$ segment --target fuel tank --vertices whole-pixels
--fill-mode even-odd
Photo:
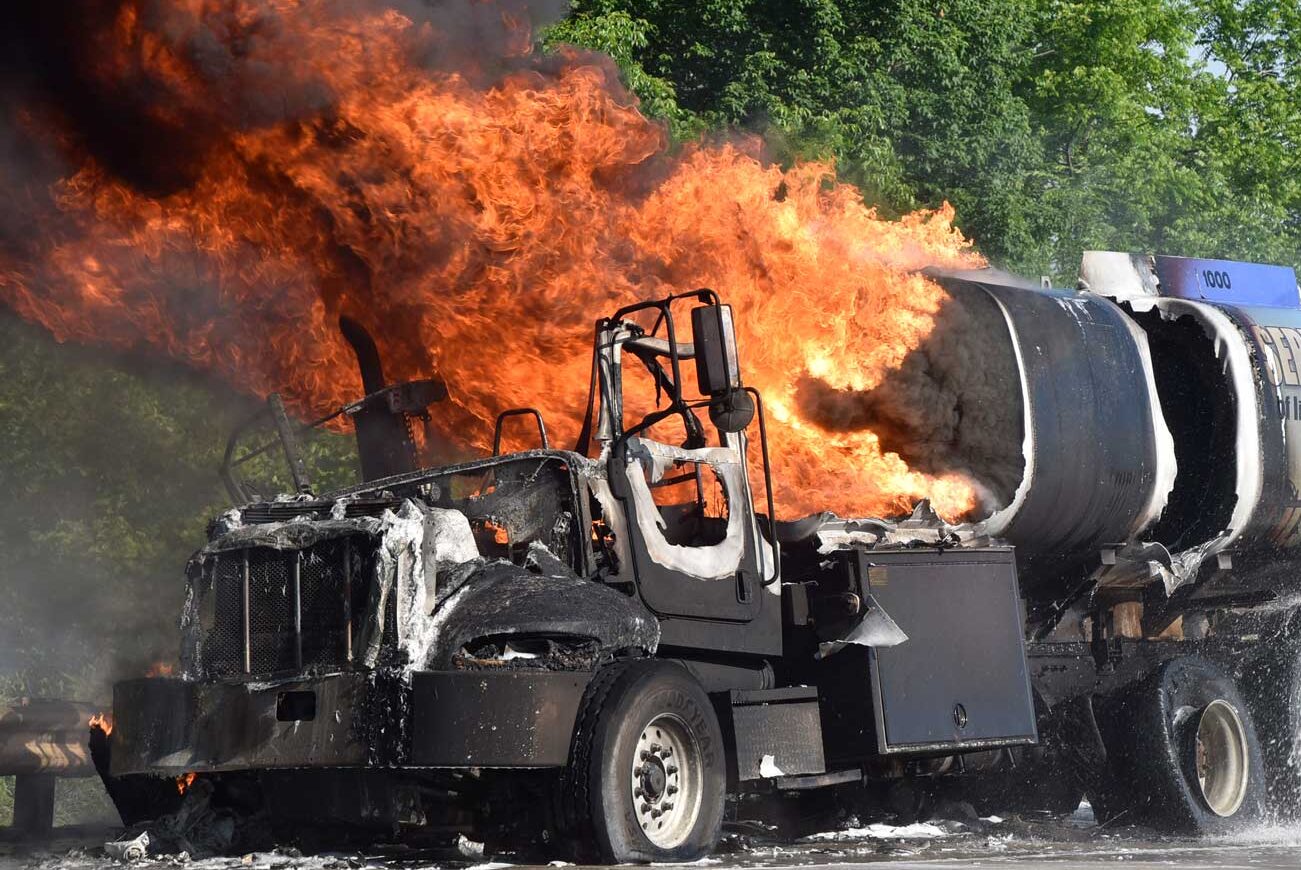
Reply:
[[[1114,301],[1096,294],[1046,290],[1005,278],[977,273],[933,273],[933,277],[969,310],[976,306],[975,294],[997,310],[1003,333],[987,342],[985,355],[1012,354],[1014,379],[1005,385],[999,400],[1013,404],[1021,422],[1020,432],[1003,435],[1021,438],[1021,475],[1013,490],[1004,492],[997,509],[979,524],[981,531],[1016,545],[1024,594],[1057,597],[1071,564],[1097,558],[1098,551],[1137,539],[1162,514],[1176,473],[1171,435],[1162,418],[1146,334]]]
[[[1079,289],[1048,290],[992,270],[927,273],[949,292],[927,340],[869,396],[874,429],[885,448],[897,452],[914,468],[934,473],[963,472],[982,495],[983,514],[963,530],[1015,544],[1023,591],[1033,604],[1057,604],[1092,589],[1136,598],[1161,585],[1167,595],[1211,589],[1216,595],[1301,586],[1301,427],[1301,307],[1295,274],[1289,267],[1090,251],[1083,262]]]

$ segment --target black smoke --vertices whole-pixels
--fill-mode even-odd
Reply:
[[[1022,449],[1024,412],[1018,368],[1007,325],[995,302],[979,288],[960,284],[945,284],[950,294],[935,317],[933,331],[874,390],[859,391],[835,389],[819,379],[806,377],[798,384],[801,412],[828,429],[839,431],[869,430],[877,434],[884,449],[898,454],[911,468],[931,474],[959,473],[970,477],[982,487],[983,508],[989,512],[1009,503],[1025,470]]]

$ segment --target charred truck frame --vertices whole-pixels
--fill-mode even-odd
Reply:
[[[542,447],[448,467],[417,468],[412,428],[446,392],[436,380],[387,387],[374,343],[358,324],[344,321],[369,395],[343,411],[355,424],[364,484],[314,496],[292,426],[274,396],[269,409],[279,440],[243,454],[233,444],[222,473],[240,505],[218,518],[189,566],[180,676],[129,680],[116,686],[109,784],[128,823],[176,802],[170,778],[196,772],[218,800],[259,807],[292,835],[322,821],[363,830],[466,829],[493,840],[538,835],[554,848],[605,861],[690,860],[716,844],[727,796],[822,789],[921,796],[960,786],[969,794],[1069,810],[1087,793],[1097,812],[1182,830],[1219,831],[1263,815],[1267,788],[1290,789],[1301,679],[1286,600],[1300,527],[1301,442],[1290,437],[1301,416],[1301,312],[1291,270],[1100,253],[1085,261],[1085,290],[1043,291],[987,273],[935,275],[948,289],[996,312],[1021,379],[1006,388],[1024,410],[1024,476],[1008,506],[978,525],[947,526],[924,507],[900,522],[821,515],[775,522],[762,397],[743,382],[731,310],[707,289],[624,308],[597,323],[586,421],[575,450],[551,449],[540,414],[517,408],[499,417],[534,416]],[[299,491],[270,500],[255,497],[238,473],[249,456],[281,448]],[[625,404],[625,380],[645,375],[662,404],[644,417]],[[1259,732],[1274,729],[1280,747],[1262,754]],[[1243,680],[1246,670],[1276,667],[1271,680]],[[1266,295],[1249,305],[1232,284]]]

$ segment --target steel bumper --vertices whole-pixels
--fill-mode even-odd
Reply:
[[[131,774],[178,775],[182,773],[341,767],[544,767],[565,765],[578,706],[591,675],[584,672],[510,671],[414,672],[409,691],[396,681],[376,681],[359,672],[262,682],[194,682],[176,678],[146,678],[121,682],[114,687],[114,726],[111,738],[111,772],[116,776]]]

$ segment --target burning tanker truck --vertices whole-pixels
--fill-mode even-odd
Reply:
[[[299,450],[300,434],[273,396],[267,415],[279,437],[244,451],[233,440],[222,475],[239,505],[211,523],[209,539],[188,564],[181,675],[124,681],[115,687],[113,732],[96,754],[126,823],[175,809],[177,776],[203,785],[212,803],[265,818],[282,839],[323,827],[370,836],[459,831],[491,843],[532,842],[576,858],[609,862],[694,860],[716,846],[729,796],[789,795],[822,788],[916,812],[924,797],[959,790],[970,799],[1068,811],[1087,795],[1097,815],[1190,833],[1222,833],[1292,806],[1301,782],[1301,645],[1294,641],[1296,552],[1301,536],[1301,303],[1291,269],[1228,262],[1088,253],[1078,291],[1046,290],[994,272],[934,273],[963,317],[934,334],[879,390],[887,393],[921,372],[957,392],[961,415],[951,435],[925,412],[879,420],[883,443],[912,463],[942,465],[946,451],[981,457],[994,511],[981,521],[948,525],[921,503],[910,517],[776,520],[762,397],[746,383],[729,307],[706,289],[624,308],[597,322],[586,421],[574,450],[553,448],[537,412],[512,408],[496,424],[520,415],[536,422],[538,448],[445,467],[418,467],[416,426],[446,394],[437,380],[388,386],[374,342],[358,324],[343,321],[369,395],[341,411],[354,424],[364,483],[316,495]],[[253,493],[240,468],[270,451],[284,451],[297,491],[269,499]],[[985,348],[978,363],[944,351],[978,332]],[[961,429],[971,419],[998,422],[990,444]],[[648,414],[634,396],[661,397]]]

